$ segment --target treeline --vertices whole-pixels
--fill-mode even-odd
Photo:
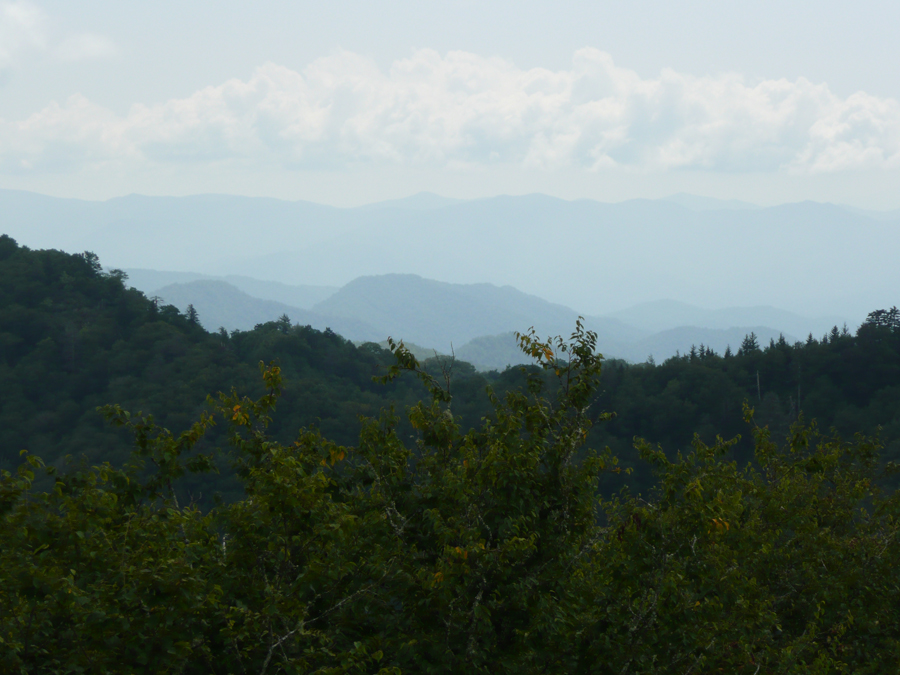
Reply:
[[[884,458],[900,461],[900,311],[894,309],[873,311],[855,333],[835,327],[829,334],[792,345],[781,339],[761,347],[752,333],[735,352],[719,355],[700,345],[661,364],[630,365],[616,361],[605,363],[598,406],[616,413],[614,420],[598,429],[598,443],[609,445],[628,465],[633,455],[628,452],[634,437],[648,439],[669,451],[686,448],[696,432],[706,443],[713,443],[717,434],[729,439],[742,434],[745,438],[735,446],[736,457],[748,459],[753,448],[742,413],[743,401],[754,407],[757,423],[770,429],[775,438],[785,438],[791,425],[802,417],[808,422],[815,420],[823,430],[833,429],[847,438],[859,433],[879,436],[885,445]],[[639,465],[632,465],[644,478],[644,485],[650,476]]]
[[[184,315],[127,287],[121,271],[104,272],[95,255],[29,250],[6,236],[0,238],[0,467],[14,469],[23,448],[60,467],[68,455],[89,465],[107,461],[120,466],[129,456],[129,439],[105,423],[96,408],[112,403],[153,416],[157,424],[174,431],[186,428],[207,407],[206,396],[235,388],[250,395],[260,395],[258,363],[277,362],[285,378],[284,391],[269,433],[286,443],[302,428],[314,427],[339,444],[352,445],[358,437],[362,418],[394,405],[399,413],[425,395],[416,379],[404,376],[385,384],[372,382],[396,362],[392,353],[371,343],[358,347],[334,333],[292,325],[287,317],[245,331],[208,333],[199,326],[195,312]],[[880,435],[887,459],[900,459],[900,320],[896,309],[875,311],[856,332],[834,328],[830,334],[793,345],[781,340],[760,346],[751,334],[737,350],[720,355],[701,345],[662,363],[629,364],[613,360],[605,362],[592,410],[615,413],[611,420],[594,427],[586,442],[590,449],[610,448],[631,475],[605,477],[603,491],[614,491],[625,482],[638,491],[647,491],[654,480],[634,449],[635,436],[659,445],[670,454],[689,448],[695,433],[706,443],[743,434],[731,453],[740,460],[748,459],[753,448],[741,410],[745,400],[756,409],[756,421],[782,438],[799,416],[849,437],[856,432]],[[479,374],[468,363],[433,359],[424,364],[429,371],[446,379],[453,398],[451,409],[463,429],[476,428],[491,410],[488,386],[499,395],[522,388],[527,374],[547,376],[535,367]],[[227,500],[239,497],[241,489],[231,472],[223,433],[213,428],[204,438],[197,452],[219,449],[221,475],[186,481],[184,489],[207,503],[217,491]]]

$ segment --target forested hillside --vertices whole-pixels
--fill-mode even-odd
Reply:
[[[250,393],[259,392],[258,363],[275,359],[283,364],[291,380],[285,389],[285,413],[277,429],[314,425],[343,443],[352,441],[358,428],[357,415],[374,413],[394,400],[401,406],[415,395],[403,381],[384,387],[371,381],[392,359],[390,353],[375,346],[361,349],[333,333],[293,326],[287,321],[266,324],[253,331],[211,334],[202,329],[196,319],[181,314],[173,306],[158,306],[135,290],[125,288],[120,272],[104,273],[95,255],[72,255],[53,250],[30,251],[5,236],[0,239],[0,466],[7,469],[19,464],[19,451],[25,449],[58,465],[67,454],[90,462],[122,462],[129,454],[129,441],[103,421],[96,408],[113,402],[154,416],[157,422],[173,430],[183,429],[206,407],[206,396],[238,386]]]
[[[741,412],[741,401],[746,401],[756,409],[756,421],[770,429],[774,437],[783,438],[801,414],[806,421],[815,420],[824,431],[832,428],[847,438],[856,433],[879,434],[885,445],[884,456],[895,461],[900,459],[900,313],[895,309],[874,311],[855,333],[835,327],[830,333],[817,338],[810,335],[805,342],[791,345],[782,340],[760,346],[751,333],[736,353],[715,354],[703,346],[691,346],[683,356],[670,359],[663,364],[630,366],[619,361],[605,364],[599,406],[617,412],[614,420],[600,428],[600,443],[609,445],[627,462],[632,437],[638,436],[660,444],[668,450],[685,447],[695,432],[708,443],[718,434],[728,438],[741,434],[746,438],[736,447],[745,459],[752,449]]]
[[[860,437],[848,444],[797,424],[785,445],[774,443],[768,430],[754,425],[754,463],[743,467],[726,459],[731,443],[694,441],[692,451],[673,460],[641,441],[641,459],[654,467],[659,486],[644,496],[597,497],[598,480],[622,473],[614,456],[582,448],[595,417],[589,406],[601,375],[594,335],[578,325],[570,340],[545,341],[526,333],[519,344],[540,363],[522,391],[491,400],[491,411],[474,430],[463,433],[450,412],[451,394],[401,347],[388,379],[414,373],[428,392],[406,415],[414,433],[402,432],[393,413],[365,421],[355,447],[341,447],[317,433],[301,431],[290,445],[274,441],[266,431],[283,384],[278,366],[261,373],[267,391],[256,400],[235,393],[216,402],[214,416],[227,427],[238,477],[247,496],[204,512],[178,499],[172,483],[185,473],[204,474],[211,462],[190,454],[214,420],[204,415],[177,437],[116,407],[106,410],[110,420],[134,433],[134,454],[122,469],[106,464],[60,475],[52,470],[53,490],[36,492],[33,480],[45,467],[31,455],[15,474],[0,472],[0,664],[6,672],[177,673],[508,673],[525,674],[733,672],[799,673],[888,672],[896,666],[899,595],[895,566],[900,544],[900,501],[879,491],[878,443]]]
[[[207,333],[196,320],[125,287],[121,272],[104,273],[96,256],[30,250],[3,236],[0,247],[0,466],[10,469],[17,464],[20,450],[26,449],[55,465],[68,455],[93,463],[108,460],[118,464],[129,454],[127,439],[107,426],[95,408],[112,403],[154,416],[158,424],[175,431],[185,428],[205,408],[207,395],[235,387],[250,394],[259,393],[258,364],[274,361],[282,367],[285,389],[270,431],[282,440],[290,439],[299,428],[314,425],[338,443],[353,444],[360,428],[359,415],[374,415],[393,404],[401,411],[424,393],[412,378],[381,385],[372,381],[395,361],[390,352],[371,343],[358,347],[334,333],[293,325],[287,317],[246,331]],[[799,415],[846,435],[880,432],[889,458],[900,458],[900,334],[896,312],[876,312],[855,333],[841,328],[793,345],[782,340],[760,345],[749,335],[736,353],[717,354],[704,346],[685,345],[685,355],[660,363],[631,365],[615,360],[605,363],[593,408],[614,413],[613,419],[591,430],[589,447],[608,447],[635,473],[627,478],[637,490],[650,487],[649,470],[637,460],[632,441],[637,435],[672,452],[688,448],[695,432],[711,443],[716,435],[745,437],[734,450],[744,457],[751,451],[741,410],[745,400],[757,409],[757,420],[782,437]],[[474,428],[491,408],[486,391],[489,385],[500,393],[521,387],[525,376],[518,367],[503,372],[477,373],[466,362],[455,361],[450,374],[454,413],[464,428]],[[233,490],[228,478],[215,478],[215,489]],[[213,432],[204,445],[223,446],[223,440]],[[433,360],[425,366],[440,374],[440,360]]]
[[[4,672],[283,673],[457,673],[884,672],[896,664],[900,506],[885,460],[897,456],[900,385],[900,311],[877,309],[855,333],[839,329],[792,346],[782,339],[761,347],[751,333],[736,352],[719,355],[701,344],[660,365],[602,361],[595,336],[578,322],[570,338],[545,340],[527,330],[517,341],[533,365],[484,375],[445,357],[421,364],[403,347],[356,346],[332,332],[291,325],[287,317],[244,332],[207,333],[192,310],[185,315],[125,288],[120,271],[103,272],[95,255],[30,250],[0,236],[0,453],[0,667]],[[832,426],[843,433],[881,433],[884,443],[860,435],[849,443],[820,430]],[[796,420],[818,418],[820,429]]]

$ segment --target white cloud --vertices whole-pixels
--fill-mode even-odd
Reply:
[[[344,51],[315,61],[300,72],[272,64],[261,66],[248,81],[234,80],[202,89],[189,97],[153,105],[135,104],[126,116],[117,116],[76,95],[61,105],[54,104],[21,121],[0,121],[0,170],[15,171],[70,167],[101,162],[158,163],[237,161],[288,167],[341,167],[365,164],[452,167],[488,166],[499,163],[554,170],[561,167],[600,170],[617,167],[633,171],[692,169],[733,172],[751,171],[808,173],[900,167],[900,102],[859,93],[844,99],[805,79],[747,82],[736,74],[702,78],[669,70],[652,79],[616,65],[608,54],[591,48],[576,51],[570,70],[520,69],[508,61],[469,53],[420,50],[383,71],[365,57]]]
[[[0,76],[6,74],[28,53],[41,53],[48,52],[60,61],[76,61],[109,57],[116,53],[115,44],[107,37],[89,33],[72,34],[60,36],[48,30],[48,17],[40,8],[30,2],[22,0],[14,2],[0,2]]]

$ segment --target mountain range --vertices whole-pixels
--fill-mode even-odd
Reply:
[[[425,352],[451,353],[483,369],[500,368],[523,360],[513,334],[532,327],[541,335],[568,335],[574,328],[579,312],[511,288],[486,284],[451,284],[409,275],[361,276],[338,290],[316,287],[313,291],[327,296],[314,304],[290,305],[275,299],[289,297],[310,298],[310,288],[283,285],[238,278],[241,288],[224,279],[204,278],[156,286],[179,275],[142,270],[127,270],[131,285],[184,311],[191,303],[207,329],[247,330],[286,314],[294,323],[332,330],[351,340],[382,342],[389,336],[420,346]],[[807,318],[770,307],[731,308],[712,311],[668,300],[625,309],[610,316],[584,316],[585,327],[597,332],[599,347],[605,355],[640,363],[651,356],[660,361],[701,343],[721,353],[729,346],[735,351],[747,333],[755,332],[762,344],[783,334],[792,343],[810,331],[819,336],[843,321],[838,317]],[[258,294],[254,297],[244,290],[249,288]]]
[[[839,205],[807,202],[767,207],[680,194],[664,199],[604,203],[588,200],[567,201],[543,195],[503,196],[473,200],[456,200],[427,194],[356,208],[338,208],[305,202],[221,195],[181,197],[128,196],[101,202],[90,202],[0,190],[0,229],[27,246],[95,251],[106,265],[123,268],[186,270],[212,276],[236,275],[291,285],[343,287],[358,277],[402,273],[464,285],[476,281],[506,286],[597,316],[665,298],[698,306],[779,306],[797,314],[846,316],[857,325],[871,309],[896,304],[895,289],[900,287],[900,270],[893,253],[900,248],[900,212],[873,213]]]
[[[567,201],[541,195],[458,200],[427,193],[346,210],[312,203],[220,195],[172,198],[134,195],[95,203],[0,189],[0,229],[28,246],[95,251],[107,267],[126,268],[133,286],[180,308],[193,304],[206,328],[247,329],[287,313],[293,322],[333,330],[354,341],[382,341],[389,335],[444,353],[455,352],[484,367],[500,367],[519,357],[511,333],[533,327],[543,335],[570,333],[579,314],[597,335],[604,354],[634,361],[662,359],[701,343],[721,351],[753,330],[764,343],[783,334],[791,341],[826,332],[834,325],[858,325],[870,310],[895,305],[900,273],[893,251],[900,249],[900,212],[875,213],[838,205],[807,202],[765,208],[745,202],[680,194],[658,200],[633,200],[612,204],[587,200]]]

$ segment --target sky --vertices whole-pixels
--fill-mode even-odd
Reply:
[[[350,206],[427,191],[460,198],[539,192],[567,199],[588,198],[604,201],[661,197],[681,192],[769,205],[810,199],[878,209],[900,209],[900,72],[897,68],[900,3],[876,1],[640,1],[380,1],[136,2],[132,0],[0,1],[0,187],[91,200],[133,193],[165,195],[220,193],[265,196]]]

